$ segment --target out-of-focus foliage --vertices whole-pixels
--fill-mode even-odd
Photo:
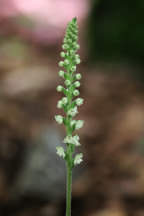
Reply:
[[[102,61],[109,61],[111,62],[116,61],[120,61],[139,64],[143,65],[144,53],[144,1],[142,0],[133,1],[129,0],[98,0],[93,3],[90,16],[89,34],[88,34],[90,49],[90,55],[93,60]]]

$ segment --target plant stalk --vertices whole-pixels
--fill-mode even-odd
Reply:
[[[69,145],[68,149],[70,154],[69,153],[69,158],[67,162],[67,190],[66,194],[67,192],[66,197],[66,216],[71,216],[71,199],[72,183],[72,175],[71,160],[72,155],[71,157],[71,150]]]

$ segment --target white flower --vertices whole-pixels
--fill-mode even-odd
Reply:
[[[74,159],[74,165],[80,164],[83,160],[82,157],[83,159],[83,155],[81,154],[77,154]]]
[[[58,155],[63,157],[64,159],[65,157],[65,153],[63,148],[58,146],[57,146],[56,150],[57,148],[57,153]]]
[[[75,107],[70,109],[67,113],[69,115],[74,116],[78,113],[76,105]]]
[[[70,144],[75,144],[73,145],[78,146],[81,144],[77,141],[79,141],[79,136],[77,135],[73,136],[73,137],[70,135],[66,137],[63,141],[63,142],[67,144],[67,143]]]
[[[60,108],[62,108],[62,104],[63,104],[61,100],[59,101],[58,102],[57,107]]]
[[[55,120],[56,120],[58,124],[62,124],[63,122],[63,117],[59,115],[57,115],[56,117],[55,115]]]
[[[76,136],[73,136],[72,140],[72,144],[74,144],[76,146],[80,146],[79,140],[79,136],[78,135],[74,135]]]
[[[79,120],[76,122],[76,126],[75,129],[77,130],[83,127],[84,121],[83,120]]]
[[[70,136],[68,136],[62,141],[65,143],[72,144],[73,140],[72,136],[68,135]]]
[[[72,125],[76,124],[76,120],[72,120],[71,122],[71,126],[74,126]]]
[[[62,99],[62,103],[66,105],[68,101],[67,97],[63,97]]]
[[[83,104],[84,99],[81,98],[77,98],[76,100],[76,104],[79,106]]]

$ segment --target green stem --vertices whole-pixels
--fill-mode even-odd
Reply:
[[[66,202],[66,216],[71,216],[71,197],[72,183],[72,175],[71,164],[69,160],[67,163],[67,187]]]
[[[72,183],[72,164],[71,166],[72,159],[72,155],[71,144],[67,144],[67,151],[68,155],[67,166],[67,184],[66,201],[66,216],[71,216],[71,199]],[[71,116],[67,116],[67,129],[66,127],[67,136],[70,135],[72,135],[70,129],[70,125],[72,118]],[[72,99],[71,89],[70,85],[68,88],[68,105],[67,103],[68,110],[70,108]],[[70,71],[71,65],[67,70],[69,74],[69,79],[71,79],[71,76]],[[71,56],[70,58],[69,56],[69,61],[73,62],[72,61]]]

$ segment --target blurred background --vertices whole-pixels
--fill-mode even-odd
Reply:
[[[83,77],[80,89],[81,97],[85,99],[84,105],[80,107],[77,118],[85,120],[85,125],[79,132],[82,144],[76,151],[84,153],[84,162],[73,171],[73,190],[72,215],[79,216],[144,216],[144,61],[144,0],[118,0],[8,0],[0,0],[0,216],[65,216],[65,196],[66,180],[65,161],[56,155],[56,146],[61,144],[65,134],[65,127],[57,125],[54,119],[55,115],[64,114],[62,110],[57,109],[57,101],[63,96],[56,91],[57,85],[62,84],[63,80],[58,76],[61,46],[67,24],[75,15],[78,19],[79,31],[79,43],[81,48],[78,52],[81,57],[82,62],[78,68]]]

